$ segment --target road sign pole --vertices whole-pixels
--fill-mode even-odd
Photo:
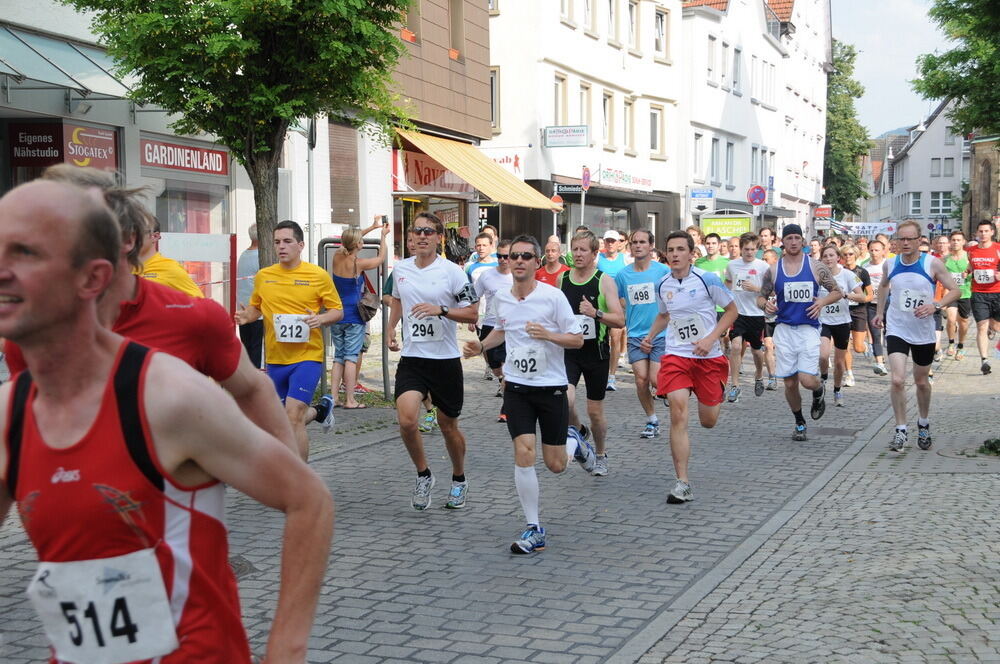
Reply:
[[[586,190],[582,190],[581,193],[580,216],[580,223],[577,225],[585,225],[585,214],[584,216],[585,208]],[[571,237],[571,231],[569,225],[567,225],[567,248],[570,249],[569,245]]]

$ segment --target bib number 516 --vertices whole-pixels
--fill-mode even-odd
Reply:
[[[85,640],[85,623],[89,622],[90,630],[94,639],[99,647],[106,647],[106,643],[103,630],[101,625],[102,621],[93,602],[89,602],[81,613],[76,603],[65,601],[59,603],[63,615],[72,628],[70,639],[75,646],[82,646]],[[110,638],[126,638],[129,643],[136,643],[139,627],[132,621],[125,597],[118,597],[114,601],[110,618],[107,625]]]

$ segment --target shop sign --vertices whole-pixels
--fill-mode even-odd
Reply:
[[[814,217],[818,218],[823,217],[833,217],[832,205],[824,205],[822,206],[817,206],[814,210]]]
[[[423,153],[404,150],[398,150],[397,155],[400,160],[406,183],[408,189],[415,192],[425,191],[432,192],[456,192],[467,193],[476,192],[475,188],[444,167],[440,163]]]
[[[523,182],[525,177],[524,173],[525,159],[524,153],[520,150],[508,148],[480,148],[484,155],[491,159],[505,170]]]
[[[704,235],[711,233],[715,233],[724,238],[729,238],[734,236],[738,236],[751,230],[752,221],[750,216],[714,216],[702,215],[699,220],[699,225]]]
[[[646,192],[653,192],[653,187],[652,178],[637,173],[633,173],[620,169],[608,167],[602,165],[597,168],[593,180],[598,184],[631,189]]]
[[[572,125],[570,126],[548,126],[544,128],[543,139],[543,144],[545,148],[562,147],[585,147],[589,146],[589,136],[588,125]]]
[[[229,175],[229,155],[227,151],[170,143],[156,140],[141,138],[140,143],[140,164],[144,166],[198,173],[209,175],[224,176]]]
[[[582,185],[576,184],[555,184],[555,190],[557,194],[580,194],[582,191]]]
[[[65,146],[65,161],[75,166],[95,168],[101,170],[114,171],[118,169],[117,140],[117,131],[69,124],[63,124],[63,131]]]
[[[8,140],[10,147],[10,163],[12,167],[43,167],[62,162],[63,158],[62,131],[62,123],[13,123],[8,125]]]
[[[78,166],[114,171],[118,169],[117,130],[56,122],[52,123],[13,123],[8,126],[8,139],[10,144],[11,167],[43,167],[63,162]]]

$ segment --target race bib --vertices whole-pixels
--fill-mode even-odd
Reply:
[[[584,340],[596,338],[596,322],[594,318],[580,314],[576,315],[576,317],[581,327]]]
[[[682,318],[671,318],[670,324],[673,328],[674,335],[679,343],[689,343],[694,344],[705,336],[705,332],[702,320],[700,316],[691,316]]]
[[[427,317],[418,319],[410,316],[407,322],[411,342],[420,343],[438,341],[444,339],[444,323],[439,317]]]
[[[150,659],[169,654],[179,647],[169,602],[154,548],[112,558],[59,563],[41,562],[26,592],[38,614],[58,660],[96,664],[119,664]]]
[[[274,330],[277,341],[281,343],[303,343],[309,341],[310,335],[310,329],[305,320],[308,316],[304,314],[275,314],[273,318]]]
[[[741,291],[747,290],[744,288],[744,284],[750,282],[748,272],[739,272],[734,275],[734,289]]]
[[[898,298],[898,307],[901,311],[908,312],[913,312],[919,307],[925,304],[929,301],[929,295],[915,290],[907,289],[903,289]]]
[[[508,368],[511,369],[512,373],[523,377],[530,377],[539,375],[545,372],[547,365],[547,361],[545,353],[541,349],[536,346],[527,346],[514,349],[508,348],[507,361]]]
[[[961,287],[965,285],[965,273],[961,272],[951,273],[951,275],[957,287]]]
[[[830,304],[825,305],[823,312],[825,315],[832,316],[840,316],[842,312],[841,301],[837,301],[837,302]]]
[[[650,282],[639,284],[630,284],[627,287],[628,301],[631,305],[650,304],[654,301],[654,284]]]
[[[974,281],[979,284],[990,284],[995,282],[995,271],[991,269],[976,269],[973,273]]]
[[[783,295],[785,303],[811,303],[813,300],[813,284],[810,282],[798,281],[800,282],[785,282]]]

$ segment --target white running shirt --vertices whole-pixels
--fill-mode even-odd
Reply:
[[[928,254],[920,256],[913,264],[905,265],[900,255],[887,261],[890,288],[889,297],[884,314],[886,336],[895,336],[912,345],[934,344],[936,340],[935,323],[933,315],[920,319],[913,314],[914,309],[922,304],[933,303],[936,281],[931,275],[931,263],[938,259]]]
[[[483,315],[480,325],[496,327],[496,308],[495,295],[502,290],[510,290],[513,283],[512,273],[503,274],[496,268],[478,271],[478,277],[473,282],[476,293],[480,299],[480,311]]]
[[[729,262],[726,267],[726,280],[732,283],[732,295],[737,304],[738,314],[745,316],[760,317],[765,315],[764,311],[758,306],[756,302],[762,282],[763,276],[769,268],[768,264],[760,259],[753,259],[749,262],[744,261],[741,257]],[[749,291],[742,288],[743,282],[747,282],[757,287],[758,291]]]
[[[693,351],[694,343],[712,331],[717,324],[716,307],[724,307],[734,300],[732,295],[716,274],[691,266],[689,275],[681,280],[676,279],[671,272],[657,284],[656,297],[660,313],[667,313],[671,316],[667,328],[665,354],[683,357],[703,359],[718,357],[723,355],[720,342],[716,340],[710,352],[704,357],[696,356]]]
[[[833,303],[824,306],[820,313],[819,319],[821,324],[830,325],[846,324],[851,322],[851,316],[849,308],[849,300],[845,297]],[[845,295],[853,292],[861,283],[857,276],[851,271],[841,267],[840,272],[834,275],[834,279],[841,290]],[[819,285],[817,293],[817,298],[823,298],[829,295],[829,291]]]
[[[567,382],[563,347],[551,342],[532,338],[525,331],[526,322],[537,323],[552,332],[582,334],[582,328],[567,299],[561,290],[541,282],[536,282],[536,287],[524,300],[518,300],[507,288],[496,293],[497,322],[495,328],[505,332],[506,359],[503,369],[505,380],[519,384],[537,387],[565,386]]]
[[[393,296],[401,301],[401,321],[403,328],[403,339],[402,356],[430,359],[452,359],[461,357],[457,343],[455,322],[442,317],[433,316],[420,319],[411,318],[410,313],[415,304],[425,303],[453,308],[468,306],[478,299],[463,269],[439,256],[429,265],[423,269],[416,267],[415,256],[396,263],[394,267],[394,287]]]

